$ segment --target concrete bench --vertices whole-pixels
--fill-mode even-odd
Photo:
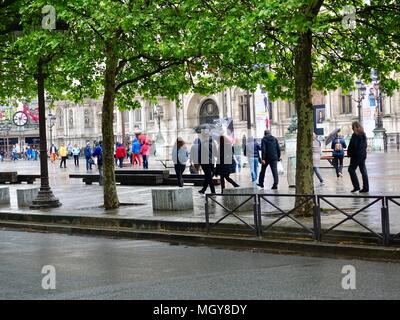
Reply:
[[[233,210],[238,207],[241,203],[245,202],[249,198],[251,194],[257,194],[257,189],[253,187],[240,187],[236,188],[230,188],[224,189],[224,194],[233,196],[223,196],[223,204],[227,209]],[[237,210],[234,212],[244,212],[253,211],[254,205],[254,200],[250,199]],[[249,196],[234,196],[238,194],[249,194]]]
[[[10,196],[9,187],[0,187],[0,204],[10,204]]]
[[[192,188],[188,187],[172,187],[168,188],[152,188],[152,200],[153,210],[168,211],[176,211],[193,209],[193,197]]]
[[[18,205],[19,207],[23,207],[30,206],[32,203],[34,199],[36,199],[37,196],[39,191],[39,188],[25,188],[23,189],[17,189],[17,199]]]

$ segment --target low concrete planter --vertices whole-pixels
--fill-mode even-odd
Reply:
[[[250,196],[236,196],[234,195],[241,194],[257,194],[257,189],[252,187],[237,187],[239,188],[234,188],[224,189],[224,194],[227,195],[233,195],[231,196],[224,196],[223,199],[223,205],[227,208],[231,210],[235,209],[237,207],[242,203],[246,201],[249,197]],[[252,199],[251,199],[243,205],[236,211],[239,212],[244,212],[253,211],[254,200]]]
[[[152,188],[152,200],[153,210],[166,211],[177,211],[193,209],[193,195],[191,187],[173,187],[169,188]]]
[[[37,196],[39,191],[39,188],[26,188],[24,189],[17,189],[17,197],[18,205],[19,207],[23,207],[30,206],[32,203],[34,199],[36,199]]]

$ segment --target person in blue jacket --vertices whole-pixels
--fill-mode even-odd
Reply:
[[[257,181],[258,173],[258,167],[261,162],[260,154],[261,148],[259,144],[254,137],[249,137],[246,144],[245,143],[244,151],[244,155],[247,156],[250,168],[252,181],[253,183]]]
[[[332,142],[331,149],[333,150],[332,155],[334,157],[333,162],[334,166],[336,170],[336,174],[338,178],[343,176],[342,172],[343,168],[343,161],[345,153],[345,149],[347,148],[346,142],[345,141],[340,133],[338,133]]]

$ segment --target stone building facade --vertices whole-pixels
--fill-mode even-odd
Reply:
[[[189,94],[180,96],[182,107],[176,108],[176,102],[161,98],[158,101],[163,113],[160,123],[154,113],[155,106],[139,98],[137,100],[143,108],[126,111],[114,111],[114,123],[115,141],[122,141],[125,134],[125,141],[131,141],[136,132],[145,132],[152,140],[156,140],[160,125],[161,132],[167,146],[171,146],[178,135],[191,143],[195,136],[194,128],[201,124],[210,123],[215,119],[227,117],[233,119],[235,136],[240,139],[250,134],[256,136],[256,120],[255,95],[250,95],[250,120],[251,130],[248,129],[247,99],[246,92],[237,88],[229,88],[220,93],[206,97],[196,94]],[[62,142],[81,145],[101,139],[101,99],[97,100],[87,100],[82,104],[74,104],[70,102],[60,102],[56,104],[56,108],[52,111],[56,118],[52,133],[54,143],[58,145]],[[344,93],[341,89],[323,94],[318,92],[314,93],[313,104],[323,110],[323,117],[321,123],[317,125],[322,128],[325,136],[336,128],[341,128],[345,134],[351,134],[351,122],[357,120],[359,110],[371,120],[369,105],[372,101],[372,89],[367,87],[367,94],[362,103],[363,108],[359,109],[357,101],[358,96],[357,92]],[[280,139],[284,137],[292,118],[296,113],[293,102],[279,100],[266,104],[270,127],[274,135]],[[396,143],[395,139],[400,131],[400,92],[396,91],[392,97],[382,97],[382,115],[383,125],[389,137],[389,143]],[[50,141],[50,131],[47,137]]]

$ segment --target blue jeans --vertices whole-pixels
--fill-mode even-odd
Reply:
[[[258,172],[258,168],[259,162],[258,158],[255,158],[249,157],[248,160],[250,167],[252,182],[255,182],[257,180]]]

